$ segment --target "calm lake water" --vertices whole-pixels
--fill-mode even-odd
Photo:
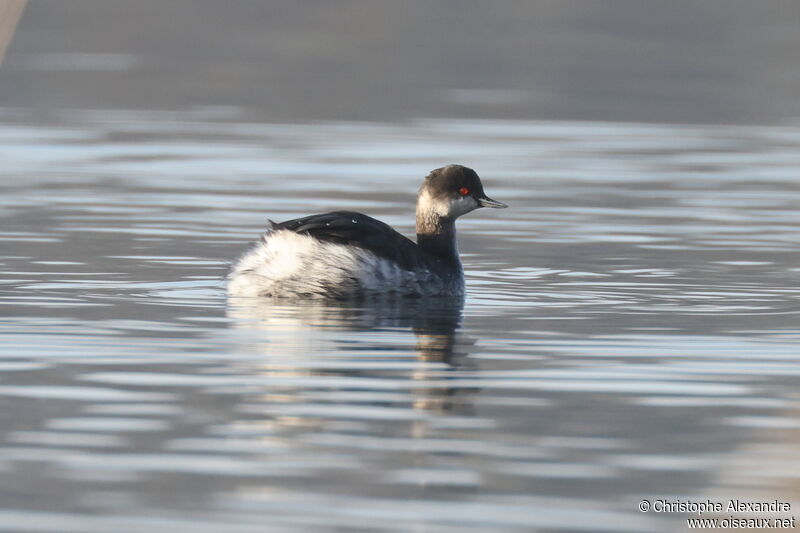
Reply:
[[[433,531],[673,531],[685,528],[685,513],[640,513],[641,499],[773,500],[800,501],[800,328],[800,185],[800,130],[794,128],[432,119],[393,123],[327,122],[288,125],[247,121],[237,108],[199,108],[182,112],[74,111],[44,122],[12,109],[3,110],[0,143],[4,178],[0,185],[0,474],[2,478],[0,531],[60,532]],[[444,300],[358,305],[226,300],[223,281],[228,264],[258,236],[267,222],[338,208],[358,209],[412,234],[414,193],[428,170],[454,161],[477,169],[489,195],[512,206],[505,211],[481,210],[461,219],[458,226],[468,292],[464,304]]]

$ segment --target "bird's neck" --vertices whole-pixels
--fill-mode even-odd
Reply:
[[[455,218],[444,217],[432,210],[418,208],[416,214],[416,226],[417,244],[424,250],[438,257],[458,262],[458,254],[456,246]]]

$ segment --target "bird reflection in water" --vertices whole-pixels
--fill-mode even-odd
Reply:
[[[406,391],[410,392],[412,409],[427,412],[469,415],[472,411],[470,397],[476,389],[457,386],[459,375],[471,367],[468,354],[474,341],[460,333],[464,297],[444,298],[388,298],[354,302],[307,301],[286,303],[258,298],[229,298],[228,314],[245,344],[243,348],[258,356],[257,368],[251,369],[261,375],[276,376],[276,383],[292,377],[293,387],[263,394],[258,401],[266,403],[302,404],[326,402],[350,404],[355,400],[364,406],[385,405],[387,398],[396,399]],[[305,417],[282,417],[285,423],[291,418],[300,426],[312,422]],[[318,381],[319,377],[331,377],[330,381]]]

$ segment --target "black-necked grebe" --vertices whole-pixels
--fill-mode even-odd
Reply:
[[[384,223],[363,214],[349,211],[339,211],[305,217],[271,225],[260,241],[234,264],[228,276],[228,293],[233,296],[266,296],[279,297],[346,298],[387,293],[415,296],[460,295],[464,293],[464,277],[456,246],[455,219],[480,207],[503,208],[508,206],[486,197],[479,177],[474,170],[460,165],[450,165],[432,171],[425,179],[419,191],[416,208],[416,244]]]

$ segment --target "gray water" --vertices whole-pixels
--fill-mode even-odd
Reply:
[[[6,179],[2,184],[0,366],[2,531],[305,531],[309,530],[434,531],[476,530],[629,531],[682,530],[685,514],[640,514],[640,499],[797,499],[800,353],[798,279],[800,131],[788,128],[642,125],[621,123],[424,120],[393,124],[331,122],[306,125],[251,123],[219,116],[219,109],[181,113],[73,112],[43,126],[7,111],[0,134]],[[227,301],[222,280],[228,264],[262,231],[267,217],[279,219],[336,208],[358,208],[411,234],[414,193],[426,171],[454,160],[478,169],[489,195],[512,205],[507,211],[476,211],[458,222],[468,290],[466,302],[397,302],[363,306]]]
[[[799,6],[792,0],[633,2],[295,2],[31,0],[0,72],[0,531],[47,533],[421,531],[685,531],[688,513],[639,512],[640,501],[786,501],[793,509],[779,518],[800,515],[800,245]],[[358,209],[412,235],[415,192],[427,172],[452,162],[476,168],[489,195],[511,208],[472,212],[457,223],[467,282],[467,299],[348,304],[228,300],[223,280],[230,263],[274,221],[335,209]]]

